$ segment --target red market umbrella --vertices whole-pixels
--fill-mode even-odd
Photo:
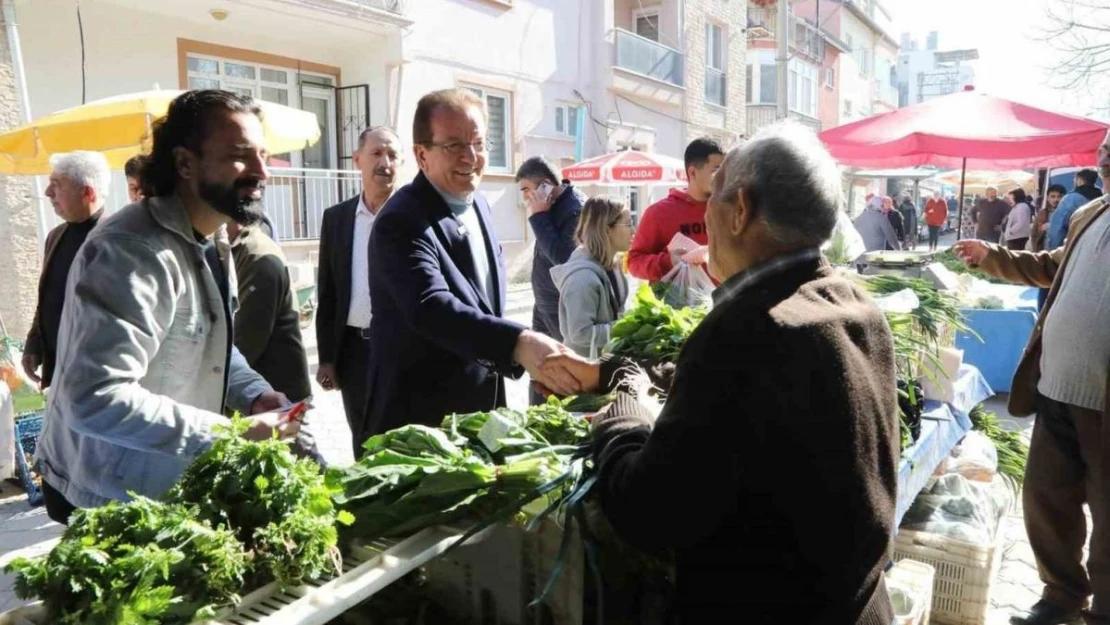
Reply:
[[[967,90],[826,130],[818,135],[833,156],[842,164],[857,167],[915,167],[929,165],[938,167],[994,171],[1044,167],[1087,166],[1093,164],[1095,152],[1107,137],[1108,125],[1088,119],[1056,113]],[[963,174],[961,174],[960,213],[963,209]]]
[[[587,183],[617,185],[635,185],[657,183],[667,183],[678,184],[686,181],[685,169],[682,160],[652,153],[629,150],[611,153],[591,158],[563,169],[563,178],[576,183]]]
[[[942,168],[968,168],[973,170],[994,171],[1045,167],[1088,166],[1093,163],[1095,151],[1107,136],[1108,126],[1100,122],[1051,112],[972,91],[964,91],[829,129],[818,135],[835,158],[844,165],[869,168],[916,167],[930,165]]]

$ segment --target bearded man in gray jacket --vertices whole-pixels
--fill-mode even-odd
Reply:
[[[145,198],[101,222],[78,252],[69,276],[60,333],[55,378],[36,458],[49,517],[65,524],[73,510],[128,499],[130,493],[159,498],[212,442],[215,427],[228,421],[222,414],[226,406],[251,416],[246,437],[253,439],[295,435],[298,423],[285,423],[280,412],[290,401],[252,370],[232,342],[232,318],[237,307],[235,279],[225,225],[232,221],[247,225],[261,219],[260,203],[267,174],[261,110],[250,98],[223,91],[189,91],[172,101],[166,116],[153,126],[153,150],[141,173]]]

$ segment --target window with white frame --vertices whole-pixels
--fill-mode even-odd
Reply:
[[[705,97],[708,102],[721,106],[725,106],[727,101],[726,75],[726,52],[725,30],[722,25],[709,20],[706,25],[706,85]]]
[[[857,60],[860,76],[866,78],[871,76],[872,68],[872,51],[866,48],[862,48],[857,51]]]
[[[758,102],[761,104],[777,104],[777,66],[774,52],[770,51],[762,51],[759,56],[760,61],[758,66],[759,72],[759,97]]]
[[[188,89],[222,89],[262,100],[314,112],[321,130],[321,141],[296,155],[273,155],[276,159],[291,162],[297,166],[317,168],[331,168],[336,166],[337,156],[332,138],[335,134],[334,87],[336,77],[283,67],[265,65],[246,61],[189,53],[186,58],[187,83]]]
[[[826,88],[831,89],[835,88],[836,83],[836,79],[835,68],[831,67],[826,67],[824,74],[824,84]]]
[[[578,135],[579,116],[584,114],[581,106],[567,105],[560,105],[555,107],[555,129],[557,134],[575,137]]]
[[[483,99],[486,104],[488,121],[487,136],[490,146],[487,158],[487,165],[493,172],[505,172],[510,171],[512,164],[511,118],[512,114],[511,93],[485,87],[469,86],[465,87]]]
[[[334,86],[334,79],[330,76],[311,74],[285,68],[279,68],[241,61],[191,54],[187,56],[188,89],[222,89],[254,97],[259,99],[284,105],[298,106],[293,93],[299,89],[298,78],[303,82],[329,86]]]
[[[817,67],[800,61],[796,58],[789,61],[789,73],[790,79],[788,96],[789,108],[794,111],[810,117],[817,117]]]
[[[845,99],[843,105],[843,114],[845,118],[850,118],[853,114],[853,103],[850,99]]]

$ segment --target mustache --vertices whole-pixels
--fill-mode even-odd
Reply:
[[[251,177],[249,178],[242,178],[236,180],[233,186],[236,191],[242,189],[265,189],[265,182],[259,178]]]
[[[375,175],[384,176],[393,176],[395,171],[391,168],[376,168],[372,171]]]

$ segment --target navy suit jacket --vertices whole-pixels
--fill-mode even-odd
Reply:
[[[322,218],[317,281],[317,295],[318,307],[315,320],[319,359],[320,363],[336,365],[341,361],[340,354],[343,349],[342,337],[346,327],[351,298],[352,250],[355,220],[360,196],[357,195],[325,210]]]
[[[478,284],[470,247],[479,239],[466,231],[422,172],[410,183],[394,194],[375,219],[369,243],[369,278],[373,317],[370,329],[370,361],[368,375],[368,413],[362,439],[408,423],[438,425],[446,414],[489,410],[506,405],[503,375],[518,376],[524,371],[511,358],[523,326],[502,318],[507,295],[505,262],[493,227],[489,203],[479,194],[474,195],[474,205],[483,231],[496,301],[490,301]]]

